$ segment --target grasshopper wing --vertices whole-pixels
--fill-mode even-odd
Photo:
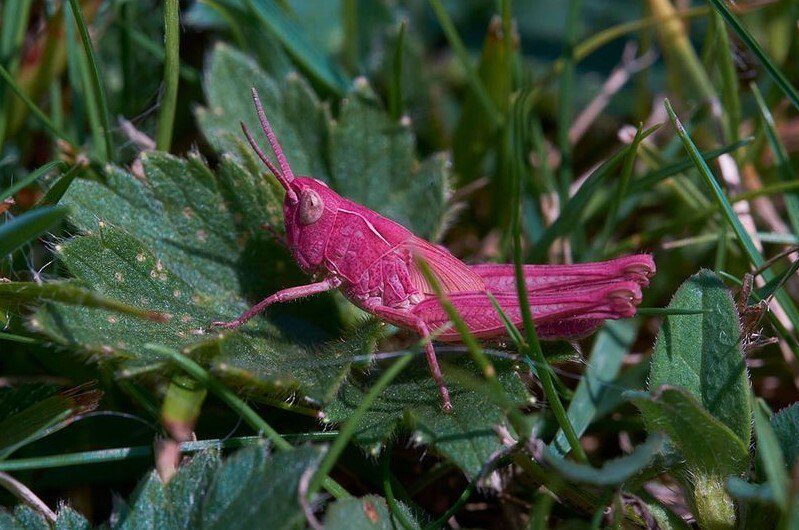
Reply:
[[[446,293],[467,292],[480,292],[485,290],[485,285],[479,274],[474,271],[444,248],[432,244],[423,239],[413,236],[401,244],[402,248],[410,252],[411,256],[426,262]],[[409,269],[411,282],[421,293],[431,296],[434,292],[419,268],[414,264]]]

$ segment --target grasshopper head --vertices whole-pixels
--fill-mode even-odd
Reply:
[[[242,122],[242,129],[252,147],[274,175],[286,191],[284,203],[284,220],[288,243],[300,268],[309,273],[316,272],[322,262],[327,239],[332,231],[340,196],[328,188],[322,181],[309,177],[295,177],[262,107],[257,91],[253,87],[252,95],[263,131],[267,137],[279,165],[279,170],[261,150],[246,127]]]
[[[325,248],[329,237],[333,230],[340,197],[326,186],[322,181],[308,177],[297,177],[289,184],[297,199],[291,200],[288,191],[284,203],[284,219],[288,243],[292,250],[295,258],[302,269],[310,273],[316,272],[323,260]]]

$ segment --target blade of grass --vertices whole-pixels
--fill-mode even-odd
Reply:
[[[60,176],[56,182],[46,191],[44,195],[37,204],[37,206],[57,205],[58,203],[69,188],[72,183],[80,174],[85,167],[80,164],[76,164],[68,169],[64,174]]]
[[[757,438],[757,450],[764,468],[768,483],[777,503],[784,512],[788,507],[788,492],[791,491],[790,485],[791,481],[787,471],[785,460],[779,443],[764,408],[766,406],[762,399],[752,396],[754,413],[754,425]]]
[[[482,349],[467,325],[442,289],[437,277],[433,273],[428,264],[417,257],[416,263],[445,311],[453,325],[460,335],[461,341],[480,370],[488,386],[486,394],[505,410],[512,425],[519,435],[523,437],[528,436],[526,424],[516,406],[508,397],[497,377],[495,368]]]
[[[574,50],[578,21],[582,0],[569,0],[566,22],[564,42],[565,48],[563,54],[564,67],[561,72],[557,100],[557,145],[560,155],[560,163],[557,173],[558,193],[561,206],[569,200],[569,188],[572,178],[572,148],[568,133],[571,126],[572,116],[572,89],[575,73]]]
[[[94,292],[66,282],[48,282],[44,283],[28,282],[0,282],[0,297],[4,302],[33,303],[49,301],[78,306],[105,309],[116,312],[158,322],[164,322],[170,318],[167,314],[149,310],[123,303],[119,301],[102,296]]]
[[[29,186],[46,174],[55,169],[62,170],[68,166],[63,161],[52,161],[43,165],[21,179],[11,186],[0,192],[0,202],[8,198],[13,196],[21,190]]]
[[[270,0],[256,2],[252,0],[246,0],[246,5],[259,22],[280,41],[294,60],[304,68],[307,73],[332,93],[340,97],[344,95],[348,87],[348,82],[337,66],[325,56],[315,47],[310,44],[301,27]]]
[[[230,389],[212,376],[203,368],[193,360],[173,349],[157,344],[146,344],[145,348],[166,357],[195,380],[203,385],[244,419],[246,423],[259,433],[263,433],[274,445],[278,450],[289,451],[293,450],[293,446]],[[340,499],[350,497],[349,493],[339,484],[327,477],[322,484],[333,496]]]
[[[567,233],[579,222],[587,203],[601,187],[606,179],[622,161],[631,146],[626,146],[616,152],[591,173],[580,188],[561,208],[559,217],[551,224],[534,244],[530,252],[531,260],[538,263],[544,259],[552,243],[559,237]],[[655,130],[649,129],[650,133]]]
[[[791,84],[785,75],[775,64],[756,40],[743,25],[736,15],[727,7],[723,0],[708,0],[718,12],[759,60],[771,78],[789,99],[796,108],[799,109],[799,94]]]
[[[635,161],[638,151],[639,144],[644,139],[644,133],[643,124],[640,124],[625,156],[623,163],[619,182],[616,191],[612,195],[603,230],[601,231],[593,248],[596,249],[603,249],[612,236],[617,223],[618,212],[622,201],[627,197],[628,186],[631,179]]]
[[[698,170],[710,192],[719,206],[735,234],[750,262],[758,268],[763,262],[763,258],[735,212],[707,164],[690,138],[677,117],[668,99],[665,99],[664,104],[668,114],[689,156]]]
[[[4,66],[12,76],[17,74],[22,54],[20,50],[23,44],[26,30],[28,25],[32,0],[6,1],[2,7],[2,16],[0,16],[0,65]],[[8,96],[4,85],[0,85],[0,146],[4,145],[10,110]]]
[[[93,95],[90,67],[79,36],[76,24],[69,22],[73,18],[70,10],[66,24],[67,70],[72,102],[72,116],[70,127],[77,132],[76,136],[82,141],[83,132],[87,128],[91,136],[91,155],[99,160],[104,149],[104,141],[99,111],[99,102]]]
[[[736,142],[739,138],[739,133],[742,116],[739,95],[739,82],[733,59],[733,53],[730,48],[731,46],[725,25],[718,13],[714,13],[710,21],[715,29],[717,41],[715,54],[721,78],[721,95],[722,103],[726,113],[724,122],[727,142]]]
[[[393,120],[399,120],[403,112],[402,81],[402,62],[407,21],[403,20],[400,24],[398,32],[392,67],[392,74],[389,86],[389,111]]]
[[[773,117],[762,96],[757,84],[753,82],[750,86],[761,115],[765,133],[775,159],[777,174],[780,180],[786,183],[796,182],[796,175],[791,164],[788,154],[778,134]],[[799,235],[799,194],[794,193],[786,193],[784,197],[785,205],[794,234]]]
[[[124,21],[120,21],[116,22],[122,33],[126,34],[135,45],[155,58],[164,61],[166,54],[164,47],[137,29],[129,23]],[[200,76],[196,69],[181,61],[179,63],[179,76],[186,82],[195,84],[200,81]]]
[[[452,20],[439,0],[428,0],[449,43],[466,74],[467,81],[477,97],[485,112],[489,117],[492,127],[499,127],[503,121],[501,114],[494,104],[487,90],[480,79],[467,50],[456,29]]]
[[[151,456],[155,453],[152,445],[97,450],[48,456],[24,458],[0,461],[0,471],[23,471],[55,468],[123,461]],[[188,453],[197,452],[209,449],[234,449],[263,443],[263,438],[258,436],[249,436],[224,439],[199,440],[181,443],[179,447],[182,453]]]
[[[588,368],[579,383],[568,409],[568,416],[577,436],[583,435],[594,418],[597,410],[596,406],[600,402],[608,384],[618,375],[624,356],[629,352],[637,333],[639,323],[635,320],[607,322],[597,336],[590,354]],[[565,433],[561,428],[549,446],[550,452],[553,456],[564,456],[571,450]]]
[[[352,437],[361,419],[380,394],[401,372],[415,357],[411,354],[406,354],[395,361],[380,377],[365,396],[356,409],[341,427],[338,435],[320,463],[309,484],[307,494],[310,500],[317,493],[333,468]]]
[[[384,453],[382,456],[380,464],[382,483],[387,505],[389,506],[392,515],[397,518],[403,528],[408,530],[412,530],[416,527],[406,517],[404,513],[399,506],[394,495],[392,483],[392,476],[390,470],[391,455],[392,451],[390,445],[387,445]]]
[[[495,310],[501,318],[510,338],[514,343],[515,347],[519,350],[527,347],[524,338],[519,330],[513,323],[501,307],[492,293],[486,292]],[[554,372],[550,372],[555,382],[558,392],[564,399],[570,399],[572,395],[571,390],[565,386],[558,376]],[[536,376],[539,367],[530,364],[531,371]]]
[[[85,55],[89,63],[91,70],[91,79],[94,95],[98,103],[98,108],[103,130],[103,136],[105,141],[104,150],[104,156],[100,157],[104,161],[112,160],[114,157],[114,147],[111,132],[108,103],[104,87],[101,79],[99,67],[94,51],[82,11],[80,6],[78,0],[69,0],[69,2],[74,19],[77,25],[83,46]]]
[[[40,342],[33,338],[14,334],[5,332],[0,332],[0,340],[6,340],[19,343],[26,344],[36,344]]]
[[[54,137],[65,141],[70,144],[75,143],[66,134],[54,125],[50,119],[27,95],[16,82],[8,71],[0,64],[0,76],[6,84],[28,108],[31,113]]]
[[[180,60],[179,52],[180,46],[179,6],[178,0],[166,0],[163,5],[164,15],[165,55],[163,75],[164,90],[160,105],[160,109],[156,134],[156,149],[162,151],[169,152],[171,145],[177,101]]]
[[[752,265],[756,268],[760,268],[765,261],[733,209],[729,201],[693,142],[682,126],[667,98],[664,103],[668,114],[684,146],[690,157],[694,162],[710,192],[719,206],[724,216],[737,238],[739,244]],[[799,311],[789,295],[784,289],[780,289],[775,295],[795,329],[799,329]],[[769,269],[763,272],[764,280],[768,281],[774,276]],[[794,349],[794,355],[799,356],[799,351]]]
[[[6,256],[54,227],[68,215],[69,209],[62,206],[36,208],[0,225],[0,258]]]
[[[508,148],[510,154],[512,183],[511,210],[511,223],[513,243],[513,254],[518,298],[526,340],[527,347],[520,351],[524,359],[538,367],[537,373],[547,399],[558,424],[565,434],[575,456],[581,463],[586,463],[588,460],[557,392],[551,372],[551,368],[544,355],[536,331],[532,316],[522,264],[521,219],[521,198],[522,181],[526,173],[526,154],[527,150],[523,144],[525,122],[524,101],[516,100],[513,105],[513,110],[511,115],[510,134],[506,135],[510,144]]]
[[[679,19],[674,17],[676,10],[671,0],[648,0],[648,6],[655,15],[668,19],[657,26],[657,34],[660,39],[661,47],[668,58],[672,60],[672,68],[668,72],[681,73],[680,82],[677,86],[688,85],[685,93],[690,96],[697,94],[700,99],[707,101],[713,101],[717,99],[716,93],[708,75],[698,57],[690,40],[686,26]]]

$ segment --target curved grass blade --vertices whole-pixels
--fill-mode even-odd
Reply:
[[[69,209],[63,206],[47,206],[32,210],[0,225],[0,257],[7,255],[54,227],[68,215]]]
[[[776,164],[777,174],[780,180],[786,183],[791,183],[796,182],[796,176],[788,156],[788,154],[778,134],[772,114],[768,108],[756,83],[752,82],[750,86],[761,114],[764,126],[764,130],[770,146],[775,158]],[[784,197],[786,208],[791,225],[795,234],[799,235],[799,194],[794,193],[786,193]]]
[[[51,161],[38,168],[11,186],[0,192],[0,202],[14,195],[23,189],[32,184],[41,177],[46,174],[55,169],[62,169],[67,167],[66,163],[59,161]]]
[[[57,468],[64,467],[131,460],[131,459],[148,457],[154,454],[154,449],[152,445],[105,449],[48,456],[34,457],[0,461],[0,471],[20,471]],[[236,437],[238,438],[200,440],[181,443],[179,448],[182,453],[189,453],[203,451],[210,449],[231,449],[263,444],[263,438],[256,436]]]
[[[0,332],[0,340],[5,340],[18,343],[25,344],[36,344],[40,342],[33,338],[25,336],[4,332]]]
[[[579,189],[565,204],[561,209],[559,217],[552,223],[535,243],[530,252],[531,261],[539,262],[544,259],[549,248],[556,239],[569,232],[579,221],[589,201],[601,187],[607,178],[618,166],[632,147],[626,146],[617,151],[592,172]],[[682,165],[676,164],[662,169],[662,174],[657,178],[664,179],[679,172]],[[641,141],[657,130],[659,125],[646,130],[642,135]],[[630,194],[634,192],[636,180],[629,185]],[[690,161],[685,161],[686,167],[690,167]]]
[[[738,18],[725,4],[723,0],[708,0],[721,15],[758,59],[764,67],[771,78],[789,99],[796,108],[799,109],[799,94],[789,81],[785,75],[774,63],[756,40],[742,24]]]
[[[629,190],[629,194],[639,193],[648,190],[658,183],[669,177],[686,171],[694,167],[694,162],[689,158],[650,172],[634,180],[630,183]],[[733,152],[740,148],[750,144],[755,138],[749,137],[717,149],[703,151],[699,154],[707,162],[715,159],[724,154]]]
[[[27,106],[29,110],[53,136],[70,144],[74,144],[68,135],[59,129],[50,119],[27,95],[18,85],[9,72],[0,63],[0,77],[12,90],[21,101]]]
[[[105,153],[103,160],[113,159],[114,155],[114,147],[111,132],[108,103],[104,87],[101,78],[98,64],[81,8],[77,0],[69,0],[72,13],[77,25],[86,56],[91,68],[91,78],[94,94],[98,101],[99,112],[103,129],[103,135],[105,143]]]
[[[77,176],[79,176],[84,167],[80,165],[75,165],[70,168],[50,187],[39,201],[37,206],[57,205]]]
[[[631,454],[605,462],[599,469],[591,466],[577,463],[545,453],[547,462],[568,479],[572,481],[602,486],[611,486],[620,484],[646,467],[660,450],[663,445],[665,436],[659,434],[653,434],[645,442],[635,448]]]
[[[104,297],[96,293],[67,282],[49,282],[45,283],[25,282],[2,282],[0,286],[0,298],[5,302],[37,303],[47,301],[108,310],[158,322],[165,322],[171,317],[166,314],[137,307]]]
[[[734,211],[729,201],[693,142],[686,132],[676,115],[668,99],[665,99],[664,105],[686,150],[693,161],[715,200],[736,236],[739,244],[753,266],[758,269],[763,266],[764,260],[751,238],[744,228],[740,220]],[[775,293],[776,298],[785,311],[795,329],[799,329],[799,311],[789,295],[783,288]],[[774,276],[770,270],[763,271],[763,276],[766,281],[771,280]],[[799,358],[799,351],[794,350],[794,354]]]

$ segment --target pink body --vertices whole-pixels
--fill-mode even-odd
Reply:
[[[415,257],[426,261],[449,298],[477,338],[493,340],[506,338],[506,330],[487,293],[492,293],[514,325],[522,326],[513,265],[466,265],[446,250],[416,236],[405,227],[337,194],[321,181],[308,177],[295,177],[260,106],[256,93],[252,92],[262,125],[280,166],[279,171],[261,151],[246,129],[245,133],[256,151],[285,188],[284,216],[288,245],[299,266],[319,281],[309,285],[286,289],[267,298],[233,322],[215,324],[234,328],[272,304],[338,288],[356,305],[386,321],[428,337],[431,331],[445,328],[449,320],[443,308],[415,263]],[[641,253],[604,262],[573,265],[525,265],[524,275],[538,335],[544,339],[570,339],[582,337],[595,330],[606,319],[632,317],[641,298],[641,292],[656,269],[650,255]],[[427,358],[444,400],[445,409],[451,407],[432,345],[427,343]],[[454,329],[446,328],[437,336],[437,340],[456,342],[461,338]]]

